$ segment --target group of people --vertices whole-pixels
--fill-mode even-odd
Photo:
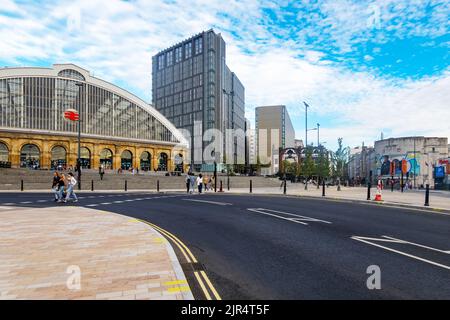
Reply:
[[[189,194],[195,193],[195,189],[197,188],[199,194],[200,194],[204,191],[208,191],[212,190],[214,182],[214,178],[213,176],[203,175],[200,173],[197,177],[196,175],[190,172],[186,175],[186,181],[185,179],[187,193],[191,193]]]
[[[72,172],[70,172],[66,175],[58,172],[54,172],[53,180],[52,185],[52,190],[54,194],[54,201],[60,203],[65,203],[70,200],[72,196],[75,202],[79,201],[74,191],[74,188],[77,183],[77,181],[74,176]]]

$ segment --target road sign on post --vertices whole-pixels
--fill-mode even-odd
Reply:
[[[81,190],[81,165],[80,161],[81,135],[81,128],[80,115],[77,109],[66,109],[64,113],[64,117],[66,120],[79,122],[78,123],[78,152],[76,166],[77,176],[77,180],[78,190]]]

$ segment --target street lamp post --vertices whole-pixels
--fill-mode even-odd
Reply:
[[[308,133],[307,117],[308,113],[307,112],[309,105],[305,102],[303,102],[305,106],[305,147],[307,148],[308,144],[308,140],[307,131]]]
[[[232,90],[229,92],[226,91],[226,89],[222,89],[223,92],[228,98],[227,102],[228,110],[229,108],[230,95],[231,97],[231,107],[233,110],[234,106],[234,96],[235,94],[233,90]],[[235,149],[233,153],[233,161],[235,165],[237,161],[236,156],[236,145],[234,145]],[[228,165],[226,166],[227,170],[227,176],[229,177],[229,172],[228,174],[229,169]],[[234,128],[234,124],[233,120],[231,126],[233,130]],[[227,183],[229,184],[229,178],[228,179]],[[228,158],[227,156],[227,160],[228,162]],[[229,109],[228,112],[229,115]],[[228,120],[229,122],[229,119]]]
[[[320,125],[321,124],[317,123],[317,146],[320,147]]]
[[[79,89],[79,96],[80,102],[78,108],[79,119],[78,120],[78,146],[77,161],[76,165],[77,173],[78,186],[78,190],[81,190],[81,100],[81,95],[82,91],[81,88],[83,87],[83,83],[81,83],[77,82],[76,85]]]

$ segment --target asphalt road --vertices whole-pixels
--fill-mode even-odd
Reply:
[[[220,295],[224,299],[450,299],[450,215],[402,209],[324,200],[276,196],[212,194],[200,195],[124,193],[91,193],[78,195],[82,198],[76,205],[115,212],[150,222],[176,235],[193,253],[200,263],[194,267],[205,270]],[[65,206],[49,201],[51,194],[29,193],[0,194],[0,210],[16,206]],[[374,265],[380,268],[381,289],[368,290],[366,281],[372,275],[367,273],[367,268]],[[192,275],[187,276],[197,298],[204,299]],[[173,245],[187,273],[189,268],[179,250]]]

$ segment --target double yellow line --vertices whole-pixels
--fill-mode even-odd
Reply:
[[[195,257],[190,250],[181,240],[171,233],[153,224],[143,220],[136,219],[152,227],[158,231],[172,241],[179,249],[185,258],[188,263],[198,263],[198,261]],[[213,295],[216,300],[221,300],[221,298],[217,291],[212,284],[209,278],[204,271],[194,271],[194,275],[200,286],[207,300],[213,300],[210,293]]]

